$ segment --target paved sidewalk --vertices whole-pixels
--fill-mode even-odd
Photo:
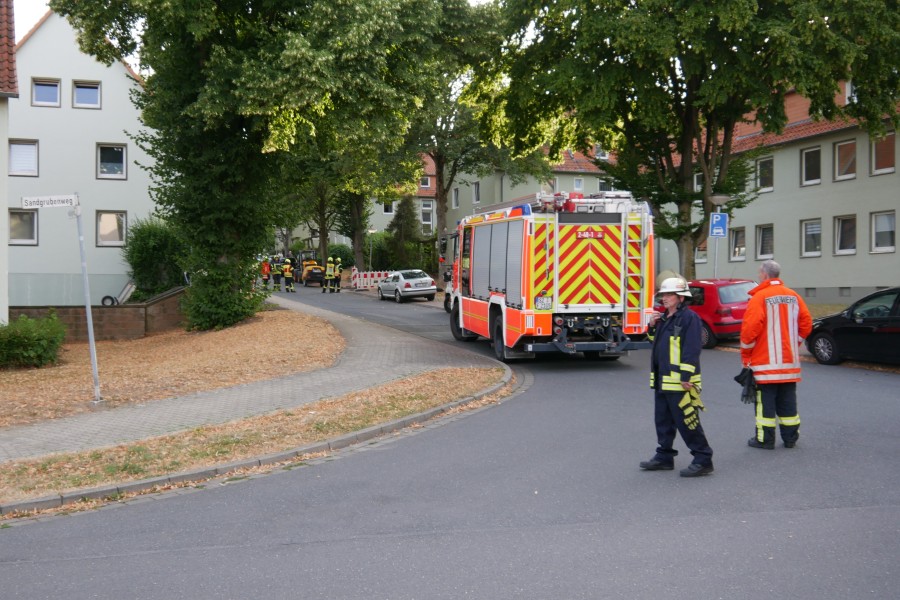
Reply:
[[[439,368],[456,367],[482,367],[491,361],[463,349],[310,306],[286,302],[273,295],[271,302],[326,319],[336,327],[346,340],[346,349],[333,367],[269,380],[138,405],[98,411],[27,426],[0,428],[0,463],[62,452],[73,452],[105,447],[191,429],[202,425],[217,424],[314,402],[324,398],[337,396]]]

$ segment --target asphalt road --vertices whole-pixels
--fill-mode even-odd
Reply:
[[[899,374],[808,364],[800,387],[801,437],[797,449],[755,450],[745,445],[753,430],[753,410],[739,402],[736,353],[706,350],[702,357],[707,410],[702,419],[714,451],[715,474],[687,480],[672,472],[641,472],[636,464],[652,455],[655,443],[644,351],[610,364],[552,357],[516,365],[526,389],[500,404],[352,450],[305,467],[194,491],[153,496],[123,505],[0,530],[0,596],[6,599],[79,598],[528,599],[737,599],[767,597],[801,600],[896,599],[900,588],[900,434]],[[447,317],[439,303],[379,304],[370,294],[303,295],[296,298],[448,341]],[[471,349],[490,357],[487,342],[474,342]],[[680,442],[677,468],[691,461]]]

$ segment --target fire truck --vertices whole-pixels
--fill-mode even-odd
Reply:
[[[616,191],[587,196],[575,193],[539,194],[488,207],[460,221],[455,233],[448,237],[453,257],[448,284],[451,333],[458,341],[471,341],[481,337],[490,340],[499,361],[532,357],[539,353],[584,354],[587,358],[615,360],[631,350],[651,347],[646,335],[653,308],[654,282],[654,242],[652,213],[647,203],[635,200],[629,192]]]

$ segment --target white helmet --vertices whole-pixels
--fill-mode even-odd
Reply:
[[[674,293],[681,296],[688,297],[692,296],[687,283],[685,280],[679,277],[671,277],[662,281],[658,293]]]

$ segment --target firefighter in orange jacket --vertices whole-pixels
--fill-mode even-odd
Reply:
[[[752,369],[757,385],[756,418],[756,435],[748,440],[748,445],[755,448],[774,449],[776,424],[780,425],[781,438],[786,448],[794,448],[799,436],[800,417],[797,408],[796,386],[801,379],[800,346],[812,329],[812,317],[804,301],[797,293],[786,286],[779,277],[781,269],[777,262],[768,259],[760,267],[761,283],[749,292],[751,297],[743,319],[740,339],[742,364]]]

